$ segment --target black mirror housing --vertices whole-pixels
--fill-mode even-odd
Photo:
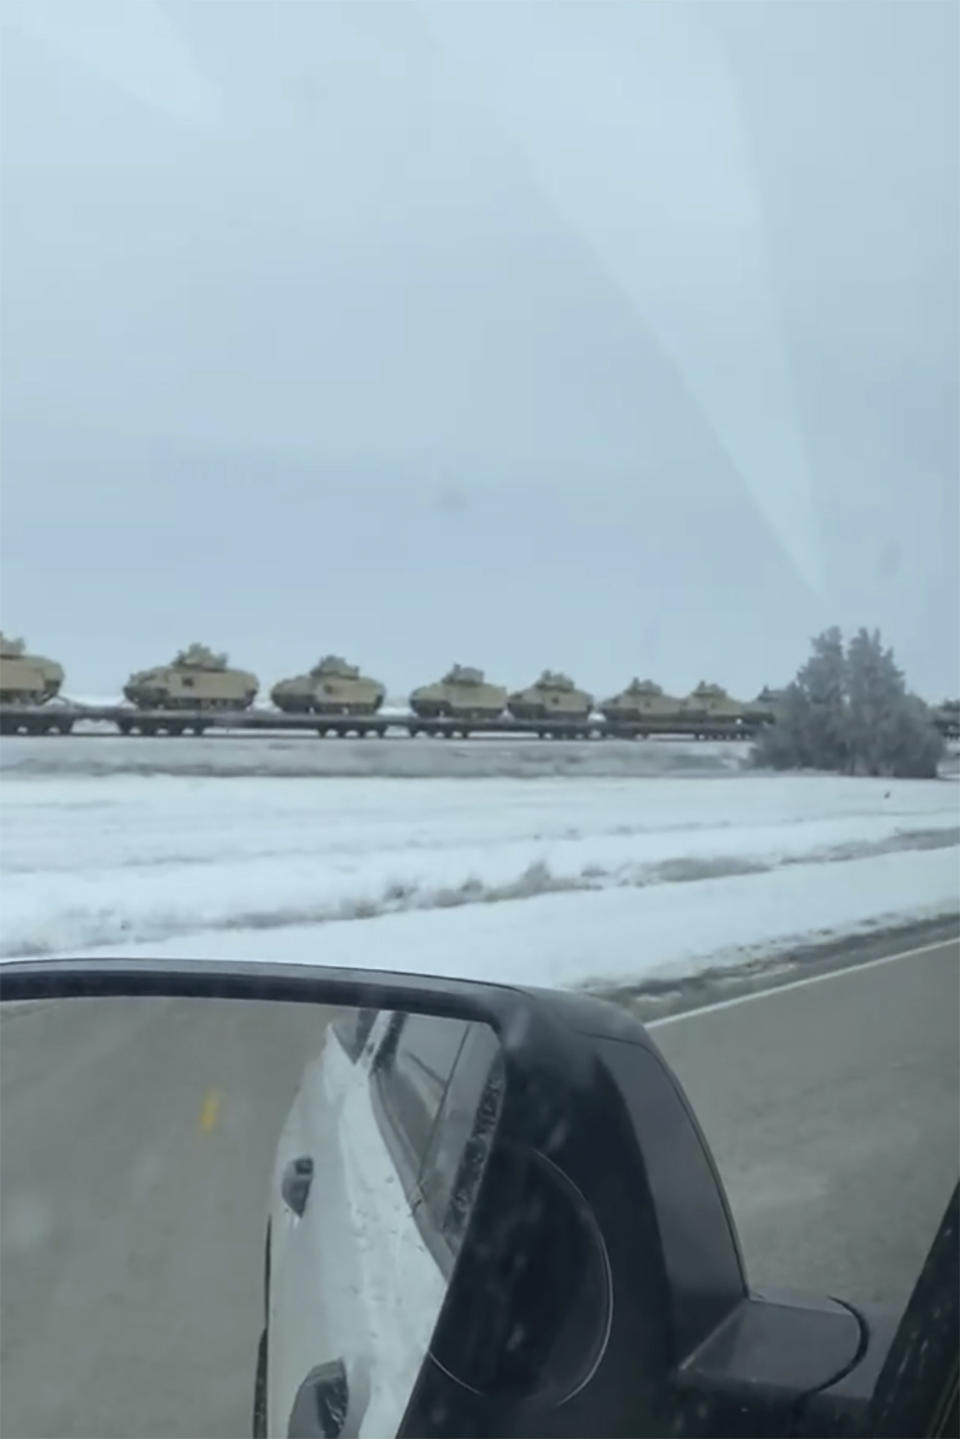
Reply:
[[[408,1436],[541,1436],[699,1434],[778,1434],[791,1432],[807,1396],[825,1389],[856,1366],[867,1346],[866,1328],[856,1313],[834,1301],[805,1302],[750,1295],[731,1211],[712,1155],[680,1084],[644,1026],[619,1008],[585,996],[454,980],[312,967],[204,962],[56,961],[6,964],[0,970],[0,998],[6,1001],[72,997],[146,995],[260,1000],[399,1011],[481,1022],[496,1032],[502,1047],[503,1087],[492,1144],[430,1345],[399,1431]],[[311,1176],[290,1174],[290,1203],[305,1204]]]

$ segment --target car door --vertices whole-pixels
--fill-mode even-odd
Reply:
[[[322,1055],[307,1068],[285,1128],[274,1174],[267,1382],[271,1396],[269,1432],[285,1434],[292,1410],[310,1409],[303,1390],[335,1365],[352,1434],[377,1436],[397,1430],[426,1353],[446,1290],[447,1274],[425,1232],[420,1176],[467,1025],[463,1022],[427,1016],[366,1013],[329,1029]],[[295,1213],[284,1194],[284,1179],[293,1164],[310,1159],[315,1170],[302,1213]]]
[[[351,1215],[351,1196],[341,1133],[350,1096],[367,1089],[367,1072],[345,1049],[336,1025],[327,1027],[319,1054],[306,1066],[279,1139],[271,1187],[267,1337],[268,1433],[287,1435],[290,1414],[305,1377],[320,1364],[338,1361],[363,1349],[364,1320],[357,1282],[357,1219]],[[299,1164],[308,1182],[290,1183]]]

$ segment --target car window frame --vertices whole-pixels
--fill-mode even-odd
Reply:
[[[465,1225],[458,1201],[469,1168],[476,1171],[469,1181],[474,1199],[483,1172],[502,1103],[505,1075],[502,1046],[495,1032],[486,1024],[471,1022],[465,1035],[438,1111],[419,1180],[425,1207],[454,1260],[458,1253]],[[446,1122],[456,1125],[465,1136],[459,1144],[452,1169],[440,1148]],[[451,1114],[451,1107],[456,1102],[458,1087],[472,1097],[462,1105],[459,1117]],[[432,1173],[441,1179],[434,1193],[430,1180]],[[458,1216],[455,1226],[451,1218],[456,1212]],[[480,1084],[473,1083],[479,1073]]]
[[[407,1154],[408,1165],[413,1169],[418,1184],[425,1159],[430,1151],[436,1122],[443,1109],[447,1090],[470,1026],[468,1022],[424,1015],[400,1013],[394,1015],[374,1058],[373,1071],[386,1117]],[[411,1021],[420,1021],[434,1024],[457,1025],[461,1032],[445,1075],[433,1070],[417,1057],[416,1048],[409,1048],[410,1061],[437,1080],[439,1092],[435,1105],[425,1101],[412,1087],[408,1075],[396,1066],[396,1059]],[[425,1132],[417,1134],[409,1121],[418,1119],[418,1109],[423,1109],[426,1119]]]
[[[444,1277],[449,1280],[459,1251],[459,1242],[453,1243],[446,1224],[446,1204],[442,1221],[438,1221],[422,1185],[429,1166],[435,1161],[438,1127],[448,1110],[448,1098],[452,1090],[459,1065],[472,1033],[477,1028],[489,1030],[500,1053],[499,1039],[489,1026],[473,1021],[468,1022],[449,1073],[421,1155],[413,1157],[407,1137],[401,1133],[385,1096],[382,1081],[383,1066],[395,1048],[404,1022],[409,1016],[405,1013],[395,1013],[371,1050],[369,1079],[372,1103],[378,1126],[395,1165],[421,1238]],[[448,1191],[448,1200],[455,1192],[466,1154],[466,1142],[457,1160],[457,1172]],[[485,1080],[478,1096],[474,1116],[480,1111],[488,1086]]]

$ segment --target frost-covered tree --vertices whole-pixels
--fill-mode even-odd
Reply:
[[[862,627],[849,643],[847,654],[847,675],[848,699],[846,727],[851,753],[858,769],[869,774],[883,774],[885,757],[896,747],[895,740],[906,691],[903,674],[896,665],[891,648],[884,648],[878,630],[870,634]]]
[[[780,769],[811,768],[853,774],[934,777],[944,744],[925,703],[907,691],[903,674],[877,631],[860,630],[845,649],[841,632],[835,626],[813,640],[813,653],[784,694],[776,723],[763,731],[754,750],[755,763]]]
[[[945,750],[945,736],[933,725],[930,708],[917,695],[906,693],[889,726],[887,753],[891,758],[878,772],[891,774],[901,777],[930,778],[937,776],[939,762]]]
[[[848,758],[848,750],[845,717],[847,693],[847,667],[842,634],[839,628],[831,627],[813,640],[811,657],[798,672],[795,682],[803,702],[794,708],[800,727],[798,737],[803,758],[803,765],[836,770],[845,768]]]

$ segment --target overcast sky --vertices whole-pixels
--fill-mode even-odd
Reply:
[[[958,5],[937,0],[728,3],[292,3],[7,0],[2,59],[2,625],[67,666],[67,694],[113,694],[131,669],[163,661],[196,637],[272,682],[335,649],[401,693],[460,660],[512,686],[559,666],[602,695],[639,673],[681,694],[706,677],[745,697],[789,678],[824,625],[880,625],[915,687],[933,700],[958,690]]]

